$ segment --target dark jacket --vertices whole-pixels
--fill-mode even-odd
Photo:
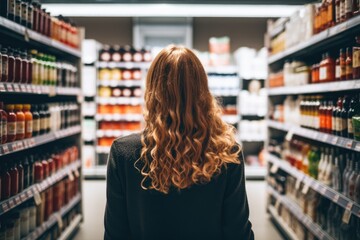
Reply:
[[[105,239],[118,240],[193,240],[227,240],[254,239],[249,219],[249,211],[245,186],[244,163],[241,158],[241,164],[231,164],[210,182],[204,185],[195,185],[181,191],[173,190],[166,194],[153,190],[143,190],[140,185],[143,177],[134,166],[135,161],[139,158],[142,146],[140,134],[136,134],[118,139],[112,145],[108,161],[107,178],[107,201],[105,213]]]

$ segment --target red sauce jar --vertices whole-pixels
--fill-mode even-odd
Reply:
[[[6,81],[11,83],[14,82],[15,78],[15,59],[13,49],[9,48],[8,53],[8,81]]]
[[[16,129],[17,117],[15,113],[14,112],[14,106],[13,104],[9,104],[5,107],[6,109],[8,118],[7,119],[7,142],[10,142],[15,141],[16,137]]]
[[[49,177],[50,169],[49,170],[49,165],[47,161],[48,160],[42,160],[43,172],[43,179],[47,179],[45,178]]]
[[[39,160],[34,163],[34,183],[39,183],[44,179],[43,177],[44,175],[43,166],[41,162],[41,160],[40,162]]]
[[[15,63],[14,68],[15,70],[14,75],[15,73],[14,81],[15,83],[19,83],[21,82],[22,74],[22,60],[20,56],[20,50],[18,49],[14,51]]]
[[[18,194],[19,190],[19,174],[18,170],[16,166],[16,163],[15,163],[9,168],[9,172],[11,180],[11,196]]]
[[[22,192],[24,189],[24,168],[21,162],[21,160],[18,160],[17,163],[16,168],[17,166],[18,174],[18,192]]]
[[[23,83],[25,84],[29,82],[29,62],[28,57],[26,51],[22,52],[21,56],[22,68],[22,72],[21,83]]]

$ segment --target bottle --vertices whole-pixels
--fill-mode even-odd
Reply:
[[[44,111],[45,107],[44,105],[38,105],[39,107],[40,124],[40,129],[39,134],[43,134],[46,133],[47,129],[47,125],[46,112]]]
[[[2,48],[1,51],[1,70],[1,82],[7,82],[8,80],[8,52],[7,48]]]
[[[348,113],[347,118],[347,125],[348,129],[347,136],[348,138],[352,139],[354,138],[354,134],[353,125],[352,119],[355,114],[355,107],[359,104],[356,101],[356,97],[352,97],[350,101]]]
[[[32,73],[32,79],[31,83],[35,85],[38,85],[40,82],[40,64],[37,58],[37,56],[38,52],[36,50],[32,50],[30,51],[31,55]]]
[[[50,132],[51,126],[50,117],[51,117],[49,109],[49,106],[46,104],[44,104],[44,108],[43,108],[45,113],[46,125],[46,133]]]
[[[327,26],[327,2],[326,0],[322,0],[322,2],[320,8],[320,20],[321,18],[320,31],[321,31],[325,30]]]
[[[357,36],[356,39],[356,43],[354,47],[353,45],[353,54],[352,59],[353,67],[352,65],[353,71],[353,79],[360,79],[360,36]]]
[[[27,156],[26,155],[23,161],[22,160],[22,164],[24,171],[24,187],[25,189],[29,187],[31,184],[30,174],[31,168],[29,161],[29,157]]]
[[[19,0],[15,0],[15,22],[21,24],[21,11],[22,13],[21,1]]]
[[[318,166],[320,159],[320,155],[319,151],[317,147],[312,147],[311,152],[310,150],[308,155],[309,167],[309,175],[315,179],[317,179],[318,175]]]
[[[352,156],[352,170],[350,174],[349,173],[348,188],[348,196],[350,199],[355,201],[355,188],[358,170],[359,169],[358,162],[355,157],[355,153],[353,153]]]
[[[11,83],[14,82],[15,78],[15,60],[14,53],[12,48],[8,48],[8,81],[6,81]]]
[[[110,47],[109,45],[104,45],[99,54],[99,60],[102,61],[107,62],[111,60]]]
[[[22,164],[21,160],[19,160],[15,162],[18,172],[19,175],[18,180],[19,180],[18,191],[19,193],[23,191],[24,189],[24,177],[25,179],[24,172],[24,168]]]
[[[24,0],[22,1],[21,2],[21,25],[24,25],[22,26],[27,27],[28,10],[27,4]]]
[[[340,23],[341,20],[340,15],[341,17],[340,12],[340,0],[335,0],[335,13],[336,19],[335,17],[336,23],[336,24]]]
[[[33,82],[33,67],[32,56],[29,52],[27,55],[27,82],[25,83],[30,84]]]
[[[357,101],[357,106],[355,106],[355,113],[353,117],[352,118],[353,129],[354,135],[354,140],[359,141],[360,141],[360,107],[359,109],[360,104],[360,100],[359,96],[356,97]]]
[[[346,53],[345,49],[341,48],[343,49],[340,49],[340,54],[339,58],[340,64],[340,80],[346,80]]]
[[[340,22],[341,22],[345,21],[346,17],[346,13],[345,6],[346,8],[345,4],[347,3],[344,3],[348,0],[340,0]]]
[[[336,64],[335,71],[335,80],[338,81],[341,79],[341,69],[340,62],[340,58],[339,56],[336,60],[335,66]]]
[[[5,106],[7,113],[8,117],[7,122],[7,142],[11,142],[15,141],[16,137],[17,129],[16,130],[17,122],[17,117],[15,113],[14,112],[14,106],[13,104],[9,104]]]
[[[25,118],[25,138],[29,138],[32,137],[33,129],[33,116],[31,112],[30,113],[31,108],[31,105],[29,104],[24,104],[23,107]]]
[[[352,49],[348,47],[346,50],[346,62],[345,60],[346,68],[346,79],[349,80],[353,79],[353,72],[352,65],[353,67],[352,60]]]
[[[131,46],[127,45],[125,47],[124,45],[123,51],[122,58],[124,62],[131,62],[132,60]]]
[[[33,11],[32,0],[26,0],[27,4],[27,25],[26,27],[30,29],[32,29],[33,23]]]
[[[343,193],[346,197],[348,190],[347,179],[348,179],[350,171],[351,171],[351,158],[350,160],[349,155],[350,154],[346,153],[346,166],[343,172],[342,181],[343,186],[342,187]]]
[[[358,166],[357,173],[357,177],[355,183],[355,201],[358,205],[360,202],[360,170],[359,163],[358,163],[360,158],[360,154],[357,154],[357,160],[358,158],[357,162]]]
[[[22,110],[23,109],[23,105],[19,104],[16,104],[15,107],[16,119],[17,117],[16,126],[16,140],[21,140],[25,138],[25,115]]]
[[[343,99],[340,97],[339,96],[337,103],[337,105],[335,111],[335,131],[334,135],[340,136],[342,131],[342,120],[341,115]]]
[[[44,179],[43,175],[44,176],[43,166],[41,162],[41,160],[37,160],[36,162],[35,160],[34,167],[34,183],[39,183]]]
[[[15,83],[19,83],[21,82],[22,74],[22,60],[20,56],[20,50],[16,49],[15,51],[14,49],[15,65],[14,63],[15,74],[14,81]]]
[[[4,105],[3,102],[0,102],[0,144],[3,144],[7,142],[7,127],[8,129],[7,122],[8,116],[6,112],[2,109],[4,109]]]
[[[324,175],[323,182],[328,186],[332,187],[332,174],[334,162],[333,157],[334,156],[330,154],[330,152],[329,148],[325,148],[325,155],[327,159],[327,163],[324,167]]]
[[[322,100],[320,103],[319,110],[318,108],[319,118],[319,129],[321,132],[325,132],[326,125],[325,123],[326,119],[326,115],[325,111],[326,107],[326,101]]]
[[[4,200],[10,197],[11,195],[11,177],[9,171],[8,166],[6,162],[2,163],[1,162],[1,167],[0,171],[1,177],[1,200]]]
[[[330,100],[329,99],[327,106],[327,108],[325,110],[325,132],[331,134],[333,129],[333,119],[332,115],[333,111],[333,102]]]
[[[354,0],[345,0],[345,20],[346,20],[350,19],[353,15],[353,5],[352,1]]]
[[[333,236],[335,235],[335,231],[333,223],[333,218],[328,216],[334,216],[334,215],[336,211],[336,204],[332,202],[330,202],[330,207],[328,208],[327,215],[326,222],[325,226],[322,226],[324,230],[328,230],[326,231],[330,234],[329,235]]]
[[[25,83],[24,84],[28,83],[29,64],[28,57],[26,51],[25,51],[21,53],[21,57],[22,71],[21,83]]]
[[[40,133],[40,127],[41,129],[40,120],[40,116],[38,110],[38,105],[34,105],[36,104],[32,105],[31,110],[32,108],[33,124],[33,131],[32,135],[35,136],[39,135]]]
[[[335,25],[335,10],[334,1],[332,0],[327,0],[327,28],[329,28]]]
[[[331,150],[331,155],[334,159],[334,164],[332,170],[332,187],[336,192],[340,192],[341,190],[341,183],[340,178],[341,180],[341,174],[339,164],[339,157],[335,152],[333,147]]]
[[[339,133],[340,135],[338,136],[347,137],[348,135],[348,113],[349,109],[350,99],[348,96],[343,97],[342,108],[340,115],[341,119],[340,129]]]
[[[325,152],[323,147],[321,147],[320,150],[320,160],[318,166],[318,180],[321,182],[323,182],[323,177],[324,173],[323,171],[325,163],[326,165]]]
[[[11,196],[18,194],[19,190],[19,173],[16,166],[16,163],[13,163],[9,169],[9,173],[11,178]]]

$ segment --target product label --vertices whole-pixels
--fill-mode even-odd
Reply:
[[[331,122],[332,126],[332,131],[336,131],[337,130],[336,125],[336,117],[332,117],[332,124]]]
[[[336,66],[335,78],[338,79],[342,78],[341,77],[341,68],[339,64],[338,66]]]
[[[25,134],[25,121],[17,121],[16,128],[17,135],[18,134]]]
[[[39,132],[40,130],[40,120],[38,119],[34,120],[33,121],[33,132]]]
[[[102,53],[100,58],[101,58],[102,61],[109,61],[110,59],[110,54],[106,52],[104,53]]]
[[[340,1],[340,19],[344,17],[345,13],[345,2],[344,1]]]
[[[340,22],[340,5],[336,5],[335,12],[336,17],[336,21],[337,23]]]
[[[327,73],[326,69],[327,71],[326,67],[320,67],[319,72],[319,80],[322,81],[326,80],[327,78]]]
[[[15,12],[15,0],[9,0],[8,3],[8,12],[9,14],[13,14],[14,16]]]
[[[341,118],[341,131],[343,131],[347,129],[347,118]]]
[[[352,75],[352,65],[347,65],[346,68],[346,75]]]
[[[342,65],[341,67],[340,65],[340,75],[341,77],[345,77],[346,75],[347,68],[346,70],[346,65]]]
[[[33,131],[33,122],[34,121],[30,120],[26,122],[26,133],[32,133]]]
[[[353,127],[352,118],[348,118],[347,120],[347,124],[348,132],[349,134],[353,134]]]
[[[119,62],[121,59],[121,55],[118,53],[113,53],[112,58],[113,61]]]
[[[40,129],[42,130],[46,130],[47,128],[46,124],[47,124],[46,118],[44,117],[45,118],[41,118],[40,121]]]
[[[354,46],[353,51],[353,68],[355,68],[360,67],[360,48],[355,48]]]
[[[313,118],[314,120],[314,127],[315,129],[319,129],[320,127],[320,121],[319,117],[315,117]]]
[[[0,132],[1,130],[1,136],[6,136],[7,134],[7,121],[0,121],[1,127]]]
[[[345,15],[347,13],[351,13],[352,11],[352,0],[345,0]]]
[[[16,123],[14,122],[8,122],[7,127],[7,131],[8,135],[12,136],[15,135],[16,135]]]

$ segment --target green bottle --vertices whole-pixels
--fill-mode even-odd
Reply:
[[[312,147],[308,154],[309,166],[309,175],[315,179],[317,179],[318,175],[318,166],[320,159],[320,152],[318,148],[316,147]]]
[[[360,100],[358,95],[356,98],[356,103],[354,109],[355,113],[352,118],[353,128],[354,138],[356,141],[360,141]]]

